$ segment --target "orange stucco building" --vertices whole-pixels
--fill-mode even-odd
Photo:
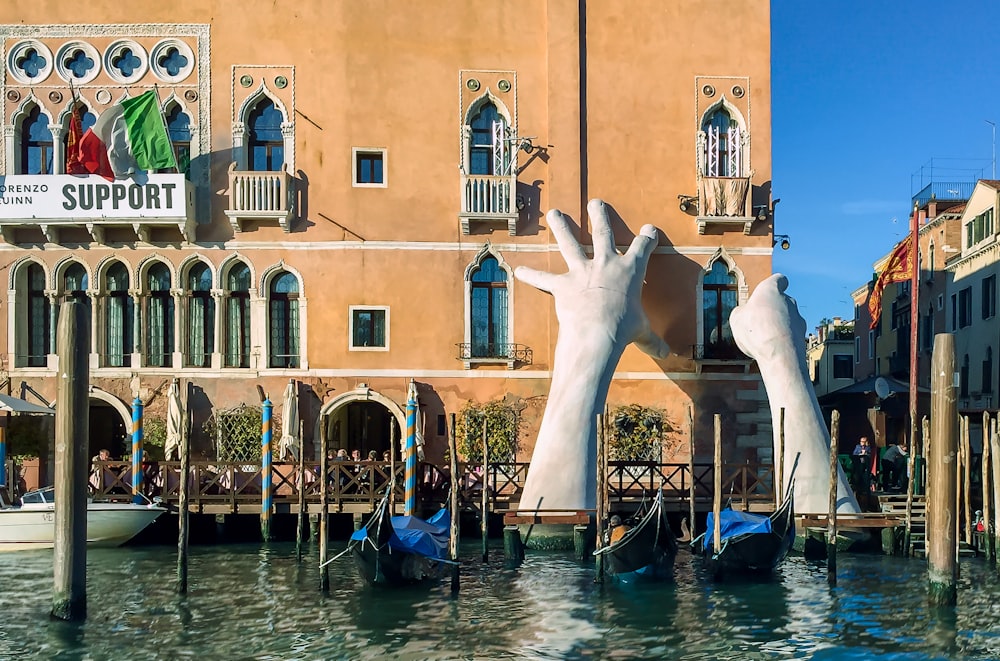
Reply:
[[[258,401],[258,383],[278,405],[288,380],[297,381],[308,449],[325,427],[333,445],[384,450],[393,418],[401,423],[409,381],[417,382],[429,460],[439,460],[446,448],[445,419],[465,404],[507,397],[522,410],[521,458],[529,456],[548,390],[557,323],[551,298],[513,279],[515,266],[566,270],[543,212],[557,206],[581,225],[580,241],[589,242],[586,200],[599,196],[614,208],[617,243],[624,248],[641,225],[652,222],[662,235],[648,270],[643,302],[655,329],[672,347],[671,357],[659,362],[629,347],[610,388],[609,404],[658,405],[686,439],[688,407],[693,405],[698,454],[711,454],[711,414],[723,413],[725,443],[735,459],[770,460],[770,415],[759,375],[729,339],[728,312],[771,272],[772,234],[769,2],[715,3],[700,1],[580,2],[576,1],[248,2],[184,2],[161,5],[94,1],[83,6],[25,3],[1,7],[3,157],[0,190],[0,274],[9,285],[0,342],[5,347],[3,368],[15,394],[22,382],[50,401],[55,396],[57,304],[76,297],[89,306],[91,322],[91,446],[123,451],[130,403],[137,397],[147,403],[147,416],[163,417],[168,380],[193,383],[196,429],[213,411]],[[122,100],[156,89],[179,168],[116,179],[66,174],[65,141],[75,107],[85,129]],[[212,455],[212,439],[195,433],[195,450]]]

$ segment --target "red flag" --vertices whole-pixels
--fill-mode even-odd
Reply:
[[[881,302],[884,289],[888,284],[910,280],[912,275],[910,241],[907,239],[897,244],[883,269],[879,274],[869,299],[868,306],[871,318],[870,328],[874,329],[878,324],[881,316],[882,308]]]
[[[110,181],[115,181],[114,172],[110,163],[106,144],[94,132],[93,128],[89,128],[81,137],[79,145],[79,157],[83,174],[90,173],[99,175]]]
[[[83,135],[82,128],[78,112],[78,108],[74,107],[71,113],[66,146],[66,172],[69,174],[87,174],[88,171],[81,161],[80,154],[80,143]]]

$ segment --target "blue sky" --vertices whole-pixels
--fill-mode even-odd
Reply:
[[[1000,38],[997,31],[998,8],[992,1],[958,0],[946,3],[923,0],[847,0],[823,3],[813,0],[772,0],[773,192],[781,201],[775,211],[775,233],[790,235],[791,249],[774,253],[774,271],[786,274],[810,333],[822,317],[854,318],[850,293],[868,280],[873,264],[907,234],[912,192],[911,176],[933,159],[935,180],[975,177],[969,169],[982,168],[984,178],[992,177],[993,132],[986,119],[1000,124]],[[946,167],[967,170],[948,173]]]

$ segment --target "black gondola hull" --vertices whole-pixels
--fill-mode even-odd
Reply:
[[[605,574],[615,580],[626,583],[653,580],[671,579],[677,550],[677,543],[666,517],[662,504],[662,495],[658,494],[653,506],[635,527],[627,532],[622,538],[595,552],[595,554],[603,557]]]
[[[719,554],[715,554],[709,549],[703,555],[704,566],[713,577],[718,579],[743,575],[765,575],[773,572],[785,558],[794,541],[794,505],[790,497],[784,505],[770,516],[772,532],[766,533],[752,533],[724,540],[723,547]]]

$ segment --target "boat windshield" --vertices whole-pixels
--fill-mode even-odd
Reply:
[[[21,499],[22,504],[41,504],[54,503],[55,497],[54,487],[47,487],[45,488],[29,492],[24,494]]]

